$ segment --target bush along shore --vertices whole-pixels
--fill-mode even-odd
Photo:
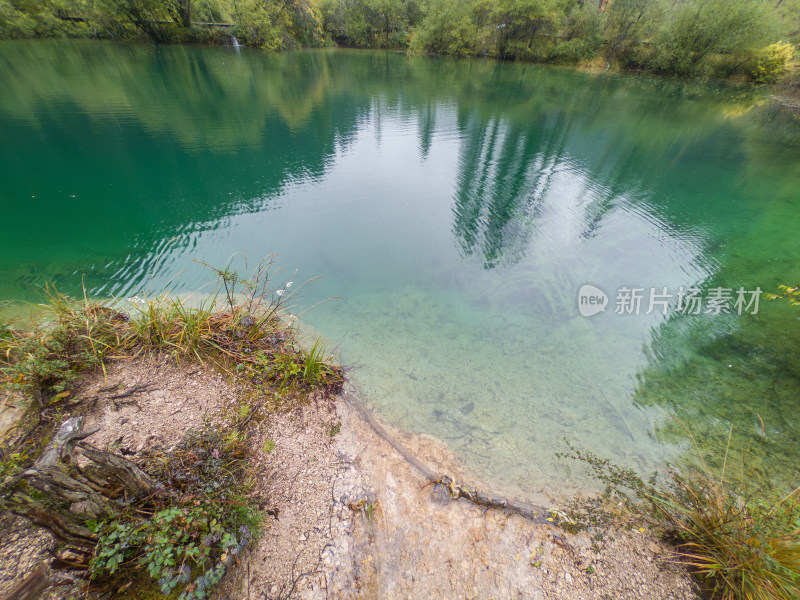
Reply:
[[[297,343],[297,330],[284,321],[293,282],[271,287],[272,262],[264,261],[247,281],[231,271],[218,271],[222,291],[194,309],[169,296],[133,301],[131,311],[122,311],[87,299],[76,301],[48,288],[44,323],[31,330],[19,330],[4,324],[0,329],[0,363],[4,391],[13,393],[29,406],[15,433],[0,440],[0,508],[50,531],[59,543],[52,567],[66,569],[82,583],[82,591],[147,597],[205,598],[247,544],[259,536],[259,520],[270,511],[269,501],[253,489],[247,424],[273,411],[338,394],[345,380],[342,368],[331,363],[320,340],[305,350]],[[181,440],[170,448],[145,448],[138,453],[97,448],[85,439],[97,431],[83,427],[91,402],[75,387],[83,373],[105,369],[110,360],[120,361],[145,356],[203,363],[246,385],[252,399],[194,430],[185,431]],[[117,404],[133,401],[140,390],[135,388],[109,391]],[[37,588],[36,573],[26,586]]]
[[[789,75],[795,68],[796,48],[800,38],[798,0],[685,0],[605,0],[590,2],[579,0],[295,0],[287,1],[225,0],[0,0],[0,38],[83,37],[114,39],[148,39],[157,43],[206,43],[239,44],[273,50],[327,46],[337,44],[365,48],[388,48],[428,54],[490,57],[548,63],[611,66],[686,77],[742,78],[761,83],[772,83],[789,76],[789,83],[796,86],[797,78]]]
[[[74,582],[70,593],[86,596],[206,598],[247,546],[258,540],[262,520],[279,512],[256,482],[257,453],[270,454],[276,449],[273,440],[250,439],[253,423],[269,419],[278,411],[332,401],[344,388],[344,370],[332,363],[320,341],[302,349],[296,328],[287,324],[288,310],[299,286],[288,280],[274,286],[274,264],[266,259],[247,280],[230,270],[216,270],[220,290],[194,309],[175,297],[133,299],[131,311],[85,299],[76,301],[47,288],[48,309],[40,326],[25,330],[0,326],[0,362],[4,391],[23,399],[28,409],[14,432],[0,441],[0,509],[50,531],[57,541],[51,567],[68,571]],[[417,491],[431,490],[482,508],[524,517],[535,526],[587,532],[600,541],[611,527],[654,532],[672,548],[673,559],[694,574],[706,598],[726,600],[788,600],[800,597],[800,489],[779,492],[746,472],[747,459],[726,461],[720,473],[713,472],[700,458],[694,466],[647,478],[573,446],[564,456],[587,464],[606,492],[591,499],[578,498],[555,511],[524,510],[421,468],[425,481]],[[143,357],[209,367],[241,386],[245,394],[199,426],[179,432],[170,447],[142,444],[135,452],[113,443],[104,447],[91,441],[97,429],[86,426],[94,408],[91,395],[79,385],[85,372],[105,373],[108,365]],[[97,385],[114,407],[134,403],[143,386],[106,385],[102,377]],[[368,416],[364,421],[411,465],[420,464]],[[34,572],[15,590],[17,598],[34,597],[41,574]],[[348,507],[364,514],[371,532],[375,501],[361,501]],[[339,433],[338,421],[325,434],[331,438]],[[533,570],[542,564],[538,554],[529,560]],[[566,539],[554,534],[550,536],[569,549]],[[743,465],[739,473],[727,464]]]

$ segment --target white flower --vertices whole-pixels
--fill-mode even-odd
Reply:
[[[294,283],[291,281],[290,281],[286,283],[285,286],[287,288],[292,287],[290,286]]]
[[[284,292],[284,290],[282,289],[280,290],[276,290],[276,292],[275,292],[278,296],[282,296]]]

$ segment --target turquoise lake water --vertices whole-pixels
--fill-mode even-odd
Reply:
[[[561,68],[341,50],[273,54],[228,48],[152,47],[97,42],[0,42],[0,298],[36,300],[38,287],[51,280],[62,291],[78,295],[82,281],[95,297],[131,297],[173,286],[176,293],[208,289],[213,276],[195,260],[223,267],[232,258],[242,272],[266,254],[279,253],[278,283],[322,277],[304,286],[295,313],[333,295],[339,297],[315,307],[303,318],[339,349],[340,361],[352,367],[351,377],[371,405],[394,424],[443,438],[480,477],[533,494],[570,485],[583,479],[577,467],[554,456],[564,439],[623,464],[646,470],[690,455],[690,447],[679,418],[711,454],[721,452],[733,426],[733,449],[754,448],[760,471],[791,481],[800,457],[800,311],[762,298],[756,306],[735,305],[739,290],[774,292],[779,284],[800,282],[800,121],[759,89],[589,73]],[[583,316],[591,295],[607,294],[605,311]],[[678,302],[680,291],[695,289],[698,305]],[[639,306],[624,301],[626,289],[641,297]],[[579,291],[586,284],[595,291],[579,305]]]

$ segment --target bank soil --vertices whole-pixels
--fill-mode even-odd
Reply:
[[[645,531],[607,530],[599,540],[585,534],[571,535],[550,524],[537,523],[509,511],[478,506],[462,499],[453,500],[442,486],[430,485],[424,474],[375,431],[375,425],[432,472],[445,474],[462,483],[477,484],[449,449],[436,438],[397,431],[373,415],[365,420],[353,389],[332,400],[321,397],[250,422],[256,495],[269,500],[261,537],[246,550],[214,594],[219,599],[443,598],[601,600],[687,600],[695,598],[692,582],[663,545]],[[175,446],[187,430],[201,428],[205,419],[217,420],[240,405],[253,390],[201,365],[139,359],[113,362],[102,372],[86,377],[75,396],[83,399],[87,428],[100,428],[87,440],[101,449],[113,448],[135,454],[147,448]],[[38,597],[67,598],[76,588],[68,571],[49,571],[50,552],[57,546],[48,533],[31,528],[23,519],[6,515],[0,521],[0,598],[5,598],[43,564],[51,585]]]

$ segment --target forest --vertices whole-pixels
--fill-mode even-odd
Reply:
[[[800,0],[549,0],[0,0],[0,38],[73,37],[116,39],[148,38],[156,43],[232,43],[272,50],[338,45],[362,48],[384,48],[426,54],[484,57],[535,62],[609,67],[696,78],[737,78],[768,84],[784,78],[793,71],[800,34]]]

